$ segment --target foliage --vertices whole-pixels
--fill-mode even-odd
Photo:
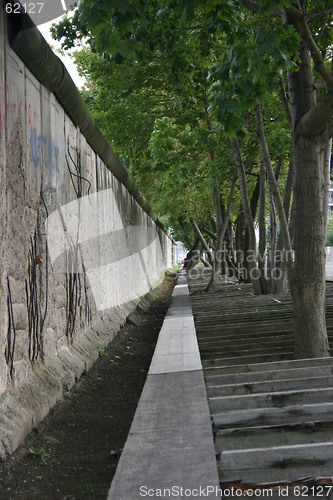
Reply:
[[[105,348],[104,346],[100,348],[98,352],[100,358],[101,357],[107,356],[107,353]]]
[[[222,200],[226,200],[233,167],[233,160],[225,136],[241,138],[250,194],[253,190],[261,159],[261,154],[258,147],[252,110],[255,100],[263,105],[264,113],[264,127],[274,166],[282,165],[279,181],[280,187],[283,192],[291,149],[291,135],[280,100],[280,88],[288,71],[297,70],[300,35],[292,26],[281,23],[277,10],[292,5],[291,1],[264,0],[259,8],[255,2],[224,0],[169,0],[164,2],[143,0],[82,0],[71,19],[65,17],[54,29],[54,33],[67,47],[84,38],[90,45],[76,54],[76,60],[81,71],[89,79],[84,97],[97,121],[114,149],[130,172],[158,215],[177,232],[188,231],[189,218],[195,217],[204,222],[214,212],[212,191],[215,181],[219,184]],[[318,32],[322,51],[329,55],[329,46],[332,36],[322,23],[323,17],[318,15],[312,21]],[[309,13],[328,8],[321,1],[309,2]],[[237,194],[232,218],[235,219],[240,208],[240,198]]]
[[[41,461],[43,465],[46,465],[47,461],[46,463],[47,458],[49,458],[49,454],[48,454],[46,449],[42,446],[38,447],[32,448],[30,446],[29,451],[29,453],[36,457],[40,458]]]
[[[274,178],[274,171],[280,171],[278,182],[283,191],[289,165],[293,162],[294,187],[293,196],[293,228],[294,260],[287,262],[290,288],[294,302],[296,357],[312,357],[328,355],[328,342],[322,313],[324,309],[324,249],[323,192],[321,179],[326,177],[323,155],[317,154],[319,142],[323,149],[332,135],[333,81],[331,62],[333,39],[333,0],[262,0],[151,0],[80,0],[72,21],[66,18],[53,30],[68,45],[88,36],[91,52],[110,62],[110,68],[117,75],[114,64],[120,64],[125,76],[131,83],[131,91],[126,97],[127,79],[118,103],[111,103],[106,96],[115,89],[111,74],[103,95],[92,86],[91,106],[102,124],[109,112],[114,113],[118,122],[118,132],[106,125],[116,148],[127,162],[142,190],[153,203],[155,210],[187,240],[191,242],[191,223],[206,252],[210,248],[202,236],[202,230],[214,240],[214,232],[220,232],[235,159],[240,180],[231,218],[237,227],[236,241],[240,248],[255,250],[254,218],[257,204],[258,185],[267,209],[271,208],[272,228],[276,226],[273,207],[267,203],[265,182],[256,183],[261,163],[261,182],[266,172],[269,176],[270,195],[274,200],[285,248],[290,248],[290,237],[281,197]],[[125,127],[123,119],[134,103],[130,101],[137,94],[137,118]],[[261,234],[265,234],[265,204],[261,203],[260,217]],[[266,283],[253,278],[254,292],[264,291]],[[155,87],[163,94],[163,102],[151,103]],[[231,229],[223,242],[215,237],[216,245],[231,244],[233,237]],[[135,82],[135,76],[137,67],[141,69],[143,78]],[[311,293],[312,303],[309,309],[308,282],[313,284]],[[144,122],[144,137],[141,143],[139,129]],[[131,138],[135,137],[137,142],[131,151]],[[215,263],[213,276],[220,271]],[[289,212],[290,191],[286,197]],[[309,207],[309,200],[314,200],[314,207]],[[240,202],[239,187],[242,193],[242,207]],[[125,105],[122,114],[118,105]],[[121,133],[127,138],[121,143]],[[120,72],[115,80],[121,82]],[[244,230],[245,219],[248,232]]]
[[[157,214],[162,214],[163,222],[168,226],[173,226],[176,231],[184,231],[179,224],[180,218],[186,226],[190,217],[197,213],[204,219],[213,212],[212,179],[217,166],[211,162],[210,151],[215,140],[213,131],[208,128],[206,91],[207,83],[207,61],[201,60],[194,62],[198,47],[203,42],[195,36],[188,40],[186,51],[176,51],[165,34],[164,38],[163,53],[159,47],[150,50],[150,60],[121,59],[108,55],[101,55],[87,48],[76,53],[76,59],[80,72],[89,79],[83,95],[94,117],[124,164],[129,170]],[[186,65],[191,68],[191,76],[183,70]],[[183,46],[182,39],[177,46]],[[179,33],[184,29],[180,26]]]

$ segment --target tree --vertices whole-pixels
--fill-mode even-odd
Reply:
[[[325,240],[326,214],[332,130],[333,77],[327,66],[332,40],[332,31],[325,28],[329,25],[333,10],[332,6],[318,2],[281,2],[282,8],[272,8],[272,2],[257,3],[243,0],[243,4],[247,13],[246,21],[237,25],[231,32],[230,39],[234,42],[230,49],[229,66],[233,71],[226,76],[229,86],[229,95],[220,96],[220,101],[230,99],[232,104],[237,107],[234,94],[235,80],[242,81],[242,93],[240,105],[245,105],[248,97],[253,95],[253,90],[257,83],[275,74],[283,67],[283,60],[288,66],[288,74],[292,121],[293,155],[294,170],[293,243],[295,254],[293,276],[291,285],[294,308],[295,330],[295,357],[317,357],[329,355],[327,335],[325,324],[325,253],[324,244]],[[244,40],[246,48],[249,43],[247,34],[255,33],[255,42],[257,49],[252,50],[252,57],[245,66],[238,58],[237,43],[235,36]],[[230,104],[225,105],[217,100],[216,104],[220,118],[224,124],[226,132],[233,132],[236,126],[230,116],[233,110]],[[221,68],[216,67],[215,74],[221,83]],[[315,83],[316,77],[320,79],[321,92],[318,92]],[[291,39],[297,42],[297,52],[293,50]],[[269,15],[271,19],[269,29],[264,27]],[[238,126],[238,133],[243,132],[241,122]],[[257,57],[262,54],[262,63]],[[229,120],[225,120],[229,113]],[[252,65],[255,60],[256,66]]]
[[[95,53],[88,49],[82,50],[75,55],[80,70],[88,79],[87,89],[83,93],[93,115],[119,155],[158,214],[163,214],[164,221],[180,231],[179,219],[187,229],[189,220],[198,219],[199,224],[204,226],[214,211],[209,201],[212,197],[214,184],[219,184],[218,165],[221,148],[216,147],[208,110],[207,95],[207,57],[196,58],[198,62],[192,63],[194,56],[203,53],[209,57],[209,47],[206,40],[193,32],[186,44],[187,50],[182,54],[181,32],[187,33],[188,28],[180,26],[178,48],[165,36],[163,52],[153,47],[149,49],[149,57],[138,60]],[[175,63],[181,59],[181,68],[191,67],[191,72],[179,72]],[[161,12],[164,28],[168,19]],[[199,227],[192,224],[192,228]]]
[[[328,201],[329,167],[329,160],[331,152],[331,139],[333,132],[331,126],[333,103],[333,76],[327,67],[323,56],[328,50],[327,43],[331,42],[330,38],[322,37],[323,46],[319,47],[315,41],[316,32],[311,33],[309,21],[320,19],[322,24],[322,31],[326,26],[325,13],[308,12],[306,2],[301,2],[296,6],[292,5],[286,9],[284,15],[286,24],[293,27],[301,36],[302,40],[299,46],[299,58],[298,71],[289,72],[289,86],[292,108],[293,130],[294,184],[294,242],[295,258],[293,288],[293,298],[296,336],[295,341],[295,351],[299,357],[312,356],[324,356],[329,354],[325,322],[325,218]],[[326,90],[323,96],[319,101],[315,84],[315,72],[320,78]],[[317,21],[314,27],[318,29]]]
[[[81,35],[91,35],[93,48],[99,51],[145,59],[152,48],[161,52],[170,63],[167,67],[166,78],[174,83],[176,89],[188,89],[187,98],[195,86],[198,70],[192,71],[193,60],[204,65],[204,74],[209,71],[209,122],[214,126],[207,129],[210,137],[215,129],[215,139],[230,136],[240,177],[243,202],[249,234],[250,247],[254,250],[253,233],[253,215],[249,210],[245,172],[239,141],[244,141],[248,135],[247,124],[249,111],[256,101],[257,128],[263,160],[269,177],[270,194],[282,223],[283,244],[289,248],[287,231],[288,194],[283,203],[272,172],[271,155],[266,146],[271,141],[262,134],[261,108],[267,101],[267,90],[277,90],[288,73],[289,102],[284,91],[283,106],[292,128],[292,156],[294,172],[293,204],[292,217],[294,258],[291,286],[295,321],[295,357],[315,357],[329,355],[324,311],[325,289],[325,237],[330,154],[331,150],[333,94],[333,77],[328,66],[331,55],[332,33],[330,26],[333,9],[331,1],[266,1],[243,0],[238,4],[224,0],[171,0],[164,2],[143,0],[131,2],[85,0],[80,3],[74,20],[62,23],[57,34],[65,33],[68,39]],[[216,159],[216,140],[209,151],[212,165]],[[197,39],[201,42],[197,61],[193,56]],[[204,38],[209,42],[205,52]]]

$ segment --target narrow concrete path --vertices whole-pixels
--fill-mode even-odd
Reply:
[[[209,406],[214,425],[215,448],[218,459],[219,479],[223,486],[234,483],[268,485],[302,481],[306,478],[326,478],[328,485],[333,472],[333,358],[293,361],[293,325],[291,300],[289,295],[271,296],[254,296],[250,285],[240,285],[233,283],[221,283],[213,294],[202,293],[208,281],[196,270],[189,278],[193,311],[209,400]],[[327,284],[327,321],[330,340],[332,346],[332,323],[333,285]],[[316,482],[313,491],[304,489],[307,498],[328,497],[333,496],[333,487],[322,489]]]
[[[332,282],[333,280],[333,262],[327,261],[326,264],[326,281],[328,281]]]
[[[162,327],[149,372],[122,455],[108,495],[108,500],[136,500],[143,497],[173,499],[202,497],[212,499],[220,498],[218,474],[214,448],[212,428],[202,368],[186,278],[181,275],[174,290],[170,306]]]

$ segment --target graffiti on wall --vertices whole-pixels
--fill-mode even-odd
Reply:
[[[19,120],[21,120],[22,112],[22,101],[21,97],[16,95],[14,96],[11,89],[8,83],[4,91],[3,99],[0,98],[0,136],[4,133],[6,140],[11,144],[13,140],[13,135],[15,127],[15,123]]]
[[[54,138],[47,139],[47,136],[40,131],[40,127],[39,112],[33,104],[28,102],[26,107],[27,123],[27,134],[29,153],[29,158],[32,165],[36,168],[40,168],[43,162],[50,171],[57,166],[58,147]],[[7,145],[12,145],[15,135],[16,127],[25,120],[25,107],[21,97],[15,94],[7,83],[5,90],[0,88],[1,95],[0,100],[0,138],[4,135]]]

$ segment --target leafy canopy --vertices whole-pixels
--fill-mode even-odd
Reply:
[[[65,47],[73,46],[78,41],[85,39],[90,46],[76,55],[80,69],[89,79],[84,95],[92,113],[115,150],[157,212],[165,214],[173,226],[194,216],[205,220],[214,212],[212,190],[217,181],[223,198],[227,198],[227,188],[232,174],[233,162],[226,140],[227,135],[242,138],[249,184],[253,186],[259,168],[260,158],[252,112],[255,100],[263,105],[265,112],[265,129],[274,164],[280,160],[286,170],[290,153],[290,134],[279,99],[280,83],[285,80],[286,71],[297,71],[300,34],[290,25],[284,25],[278,15],[279,9],[293,5],[291,1],[211,0],[81,0],[71,18],[65,17],[53,30],[54,36],[63,41]],[[308,9],[314,31],[327,58],[331,56],[332,30],[325,29],[324,16],[315,13],[327,10],[332,4],[331,2],[308,1]],[[238,196],[234,206],[239,206]],[[285,179],[284,170],[280,179]]]

